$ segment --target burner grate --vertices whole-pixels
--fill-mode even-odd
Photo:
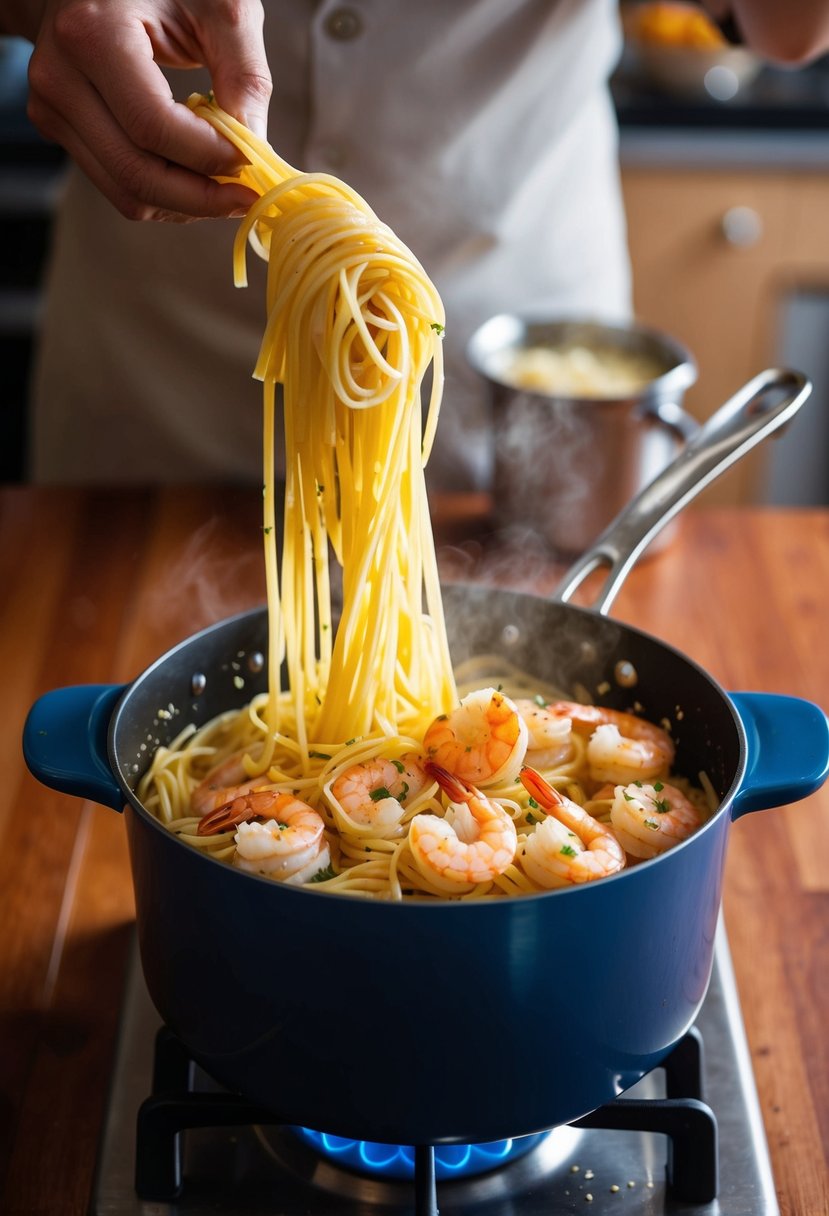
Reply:
[[[628,1216],[780,1216],[725,935],[719,931],[711,986],[696,1023],[705,1045],[704,1059],[698,1034],[685,1039],[672,1056],[668,1070],[656,1069],[614,1104],[572,1126],[556,1128],[525,1156],[472,1178],[433,1179],[429,1147],[418,1151],[419,1182],[403,1181],[358,1173],[310,1149],[288,1125],[237,1125],[243,1102],[223,1091],[194,1064],[173,1036],[164,1031],[153,1054],[159,1020],[146,989],[136,948],[128,966],[122,1016],[89,1216],[372,1216],[404,1216],[417,1203],[418,1216],[433,1216],[438,1195],[443,1216],[551,1216],[620,1216],[620,1202]],[[641,1098],[669,1105],[677,1099],[689,1099],[672,1134],[628,1130],[629,1105]],[[686,1147],[709,1136],[717,1136],[720,1184],[715,1201],[678,1199],[701,1180],[699,1195],[718,1189]],[[135,1186],[145,1187],[144,1166],[136,1170],[136,1125],[141,1110],[141,1139],[156,1137],[156,1175],[146,1179],[147,1192],[178,1196],[164,1201],[141,1198]],[[153,1094],[149,1107],[164,1113],[150,1116],[143,1110],[147,1094]],[[595,1126],[604,1120],[613,1111],[614,1131]],[[254,1110],[253,1115],[274,1120],[273,1111]],[[696,1124],[698,1106],[704,1107],[702,1121]]]
[[[268,1109],[226,1092],[199,1092],[193,1088],[196,1069],[185,1048],[165,1026],[156,1034],[153,1092],[142,1104],[137,1117],[135,1191],[142,1200],[168,1203],[178,1198],[182,1191],[181,1133],[198,1127],[290,1126],[289,1121]],[[669,1195],[678,1202],[708,1203],[716,1199],[718,1186],[717,1120],[702,1100],[703,1048],[701,1033],[693,1026],[663,1063],[667,1098],[619,1098],[574,1123],[574,1127],[607,1131],[643,1131],[667,1135],[669,1144],[667,1174]],[[411,1148],[417,1216],[438,1216],[436,1147],[421,1144]],[[365,1172],[388,1173],[383,1163],[372,1167],[364,1154]],[[522,1151],[531,1151],[547,1133],[527,1139]]]

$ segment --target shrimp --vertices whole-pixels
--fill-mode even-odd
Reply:
[[[204,816],[224,806],[250,791],[267,784],[262,778],[248,779],[242,761],[246,753],[240,752],[232,756],[210,771],[205,779],[194,790],[191,795],[191,807],[195,815]]]
[[[637,781],[626,786],[617,784],[609,818],[614,832],[622,846],[629,855],[639,858],[653,858],[689,837],[700,825],[702,817],[698,808],[677,788],[657,782],[650,784]]]
[[[602,707],[583,705],[571,702],[560,702],[548,708],[555,714],[564,714],[569,717],[576,732],[588,736],[587,757],[591,775],[598,782],[626,783],[636,780],[649,780],[667,774],[674,760],[675,750],[673,741],[667,731],[633,714]]]
[[[418,868],[425,877],[441,889],[456,892],[462,887],[490,881],[505,871],[514,859],[517,846],[517,833],[509,813],[498,803],[488,798],[472,785],[434,763],[426,763],[425,770],[457,806],[448,810],[445,818],[429,814],[418,814],[412,819],[409,830],[409,844]]]
[[[625,865],[625,853],[614,833],[587,813],[583,808],[554,789],[531,767],[521,769],[520,780],[535,800],[548,812],[548,816],[524,842],[519,863],[530,878],[544,888],[553,888],[586,882],[607,877],[620,871]]]
[[[234,865],[247,872],[262,875],[296,885],[303,883],[330,863],[329,847],[324,835],[324,822],[315,810],[291,794],[271,791],[270,819],[263,823],[241,822],[235,836],[236,846]]]
[[[564,714],[551,712],[550,708],[540,700],[520,699],[515,701],[517,710],[528,727],[528,745],[525,759],[530,766],[536,769],[553,767],[565,761],[571,753],[572,720]]]
[[[456,709],[435,719],[424,734],[424,748],[430,760],[467,783],[473,782],[480,786],[513,781],[525,756],[528,740],[528,728],[513,702],[494,688],[485,688],[468,694]]]
[[[257,819],[267,819],[277,812],[280,799],[287,796],[272,788],[246,789],[243,785],[216,791],[226,796],[226,801],[204,815],[198,825],[197,832],[199,836],[211,835],[226,831],[242,823]]]
[[[332,783],[330,793],[346,816],[359,825],[370,826],[382,833],[398,826],[405,811],[405,802],[416,797],[427,784],[428,779],[418,756],[408,752],[397,761],[378,757],[348,767]]]

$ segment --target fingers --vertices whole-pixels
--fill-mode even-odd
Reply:
[[[155,59],[177,66],[208,63],[222,91],[220,104],[249,123],[263,127],[271,84],[262,41],[262,10],[258,0],[189,0],[187,6],[166,0],[51,0],[30,65],[29,117],[44,135],[61,143],[102,192],[130,219],[237,215],[249,207],[256,196],[242,186],[212,182],[214,175],[230,176],[239,169],[239,153],[218,132],[175,99]]]
[[[103,7],[95,0],[58,1],[51,9],[51,23],[32,56],[29,80],[34,93],[62,112],[71,126],[78,128],[86,116],[77,109],[82,100],[71,86],[79,80],[89,80],[132,144],[198,172],[212,174],[233,172],[237,157],[224,139],[197,119],[187,107],[175,103],[169,86],[154,59],[155,50],[151,37],[153,25],[140,15],[139,7],[115,2]]]
[[[242,0],[220,7],[218,18],[202,31],[206,65],[210,70],[216,100],[223,109],[244,123],[261,138],[267,138],[267,114],[272,85],[270,72],[265,54],[263,35],[264,10],[256,0]]]
[[[130,141],[86,80],[69,78],[67,88],[73,98],[71,118],[41,99],[35,108],[30,100],[31,120],[50,138],[61,144],[101,192],[128,219],[175,219],[184,221],[200,217],[219,217],[244,214],[255,199],[253,192],[235,184],[220,185],[209,177],[178,165],[138,147]]]

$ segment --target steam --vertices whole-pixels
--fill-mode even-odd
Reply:
[[[148,608],[162,635],[185,637],[221,620],[266,603],[265,570],[260,525],[246,509],[236,517],[213,517],[193,531],[154,581]],[[329,550],[332,611],[337,619],[342,603],[342,571]],[[281,509],[277,507],[277,540],[278,558],[281,562],[282,532]]]
[[[246,546],[242,552],[234,544],[226,523],[214,517],[195,530],[154,581],[148,608],[163,633],[186,636],[225,618],[265,602],[264,568],[261,548]]]
[[[555,686],[579,700],[598,700],[605,685],[618,683],[615,672],[622,637],[620,627],[612,620],[554,603],[547,598],[556,587],[565,570],[552,567],[544,540],[527,528],[521,550],[517,552],[509,530],[439,549],[439,564],[444,585],[444,606],[452,659],[456,667],[485,655],[498,656],[523,672]]]
[[[499,518],[507,522],[525,521],[538,529],[557,550],[574,552],[573,534],[584,535],[584,516],[592,517],[595,508],[594,497],[601,489],[601,451],[597,450],[595,420],[592,403],[575,408],[526,394],[513,395],[501,412],[496,441],[496,508]]]
[[[565,567],[552,565],[549,543],[541,533],[529,524],[516,523],[493,531],[483,536],[441,546],[437,552],[442,580],[452,582],[480,582],[517,591],[546,595],[553,591]]]

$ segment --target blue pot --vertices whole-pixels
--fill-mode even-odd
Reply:
[[[289,887],[241,872],[184,845],[144,810],[133,791],[155,742],[169,742],[189,720],[199,725],[221,712],[244,704],[265,685],[250,657],[266,651],[266,616],[261,610],[224,621],[175,647],[130,685],[57,689],[34,704],[25,728],[24,749],[31,772],[51,787],[126,811],[142,964],[150,993],[162,1018],[212,1076],[292,1122],[341,1136],[399,1144],[475,1143],[519,1136],[571,1121],[622,1093],[665,1057],[694,1020],[709,984],[727,841],[732,819],[805,797],[822,785],[829,766],[829,722],[819,707],[797,698],[753,693],[725,693],[696,663],[655,639],[592,611],[506,591],[454,586],[444,591],[454,659],[493,650],[564,688],[608,689],[596,700],[626,710],[635,700],[651,721],[670,720],[677,743],[676,770],[693,777],[704,769],[722,801],[717,813],[690,839],[663,856],[598,883],[529,897],[478,903],[381,903]],[[620,659],[636,668],[635,690],[615,682]],[[196,674],[207,676],[203,694],[194,694]]]

